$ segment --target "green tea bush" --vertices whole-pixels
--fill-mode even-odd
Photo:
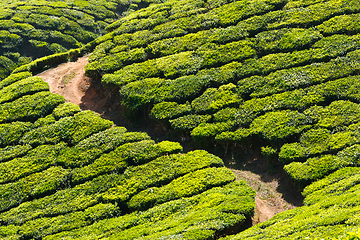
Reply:
[[[256,35],[255,40],[256,38],[256,48],[258,48],[258,51],[267,53],[274,52],[282,52],[298,50],[310,46],[318,40],[322,38],[322,36],[319,32],[312,29],[307,29],[291,28],[289,29],[285,28],[283,29],[267,31],[262,32]]]
[[[34,197],[38,197],[47,194],[55,192],[61,185],[66,185],[68,180],[70,176],[70,172],[60,167],[52,167],[44,171],[33,174],[26,177],[15,182],[1,185],[0,188],[1,195],[0,200],[0,207],[1,211],[3,211],[18,205],[22,202]]]
[[[253,200],[255,196],[255,192],[248,187],[243,181],[231,183],[222,187],[213,188],[202,193],[189,198],[183,198],[155,206],[155,207],[142,212],[136,212],[115,218],[100,221],[87,227],[46,237],[46,239],[69,238],[80,238],[86,236],[101,238],[106,236],[116,239],[132,239],[138,237],[145,237],[150,239],[174,237],[175,236],[188,239],[202,239],[213,236],[230,227],[244,224],[246,216],[250,216],[254,210],[254,205]]]
[[[335,35],[323,39],[317,42],[313,45],[313,49],[298,51],[290,53],[280,53],[267,55],[259,59],[249,59],[244,61],[243,64],[235,63],[224,65],[223,67],[200,71],[195,77],[183,78],[176,79],[175,82],[171,81],[166,81],[158,79],[147,79],[140,81],[136,81],[127,85],[122,88],[120,93],[124,99],[123,104],[134,109],[142,105],[152,102],[158,102],[166,100],[172,100],[183,101],[189,97],[189,93],[191,93],[190,97],[195,96],[208,84],[215,84],[232,82],[235,76],[247,76],[253,74],[265,74],[280,69],[298,65],[316,60],[322,60],[331,57],[339,56],[351,50],[355,50],[358,46],[352,37],[341,35]],[[249,94],[255,86],[253,81],[248,81],[247,79],[237,82],[242,87],[238,90],[243,94]],[[177,87],[176,81],[181,81],[187,81],[187,85],[191,82],[192,89],[187,91],[181,95],[174,95],[174,92],[184,88],[184,84]],[[198,90],[192,93],[188,91]],[[161,91],[157,90],[160,86]],[[136,107],[131,106],[135,103]],[[175,86],[168,88],[174,84]]]
[[[80,107],[77,105],[70,103],[63,103],[65,104],[61,104],[56,108],[54,109],[52,114],[56,120],[59,120],[60,118],[73,116],[75,114],[81,111]]]
[[[16,82],[20,80],[25,79],[32,76],[33,75],[29,72],[20,72],[22,73],[13,74],[1,81],[0,82],[1,89]]]
[[[120,146],[110,153],[101,155],[101,157],[95,160],[92,164],[79,168],[75,168],[72,173],[72,183],[80,182],[86,180],[91,179],[101,174],[113,172],[120,172],[120,173],[130,165],[139,164],[143,164],[157,157],[167,154],[176,153],[182,150],[182,148],[179,143],[167,142],[167,141],[156,144],[151,140],[146,140],[132,143],[127,143]]]
[[[359,145],[355,144],[340,151],[335,155],[323,155],[319,157],[308,158],[305,163],[297,162],[293,162],[289,164],[284,166],[285,171],[295,180],[300,182],[313,181],[321,178],[334,171],[345,167],[358,166],[359,164]]]
[[[28,221],[29,221],[44,217],[59,216],[65,214],[84,210],[99,203],[99,194],[116,185],[120,178],[120,176],[116,174],[106,174],[108,175],[103,175],[85,183],[78,185],[72,188],[61,189],[50,195],[22,203],[18,206],[0,214],[1,221],[8,224],[21,225]]]
[[[84,111],[76,114],[72,117],[65,117],[56,122],[52,124],[37,128],[31,131],[24,135],[20,142],[24,144],[36,145],[53,143],[57,143],[61,141],[68,142],[75,144],[79,142],[85,138],[90,135],[106,129],[112,126],[113,122],[103,119],[98,115],[91,111]]]
[[[137,109],[145,104],[154,103],[160,103],[166,101],[175,101],[184,102],[188,100],[192,100],[201,94],[201,93],[207,86],[212,85],[217,87],[233,81],[236,76],[236,69],[242,64],[235,62],[217,68],[205,69],[201,70],[195,75],[189,75],[178,78],[174,80],[168,80],[155,78],[142,80],[133,82],[126,85],[120,90],[120,94],[123,98],[122,104],[131,109]]]
[[[0,176],[0,197],[0,238],[83,239],[226,239],[291,239],[344,237],[360,225],[358,189],[359,139],[358,105],[360,101],[359,61],[360,37],[357,25],[360,8],[357,0],[294,0],[184,1],[146,2],[102,1],[31,1],[23,2],[12,1],[0,4],[0,79],[14,70],[14,74],[0,82]],[[119,89],[121,105],[131,116],[149,115],[163,126],[176,129],[181,136],[189,135],[201,146],[207,146],[217,152],[222,147],[237,151],[236,146],[258,148],[273,164],[284,164],[284,170],[299,187],[304,187],[305,206],[281,213],[265,222],[244,230],[254,211],[255,193],[242,182],[234,182],[235,178],[219,158],[202,150],[183,153],[180,144],[166,141],[154,142],[146,133],[130,132],[88,111],[81,112],[79,108],[48,92],[47,85],[31,75],[75,58],[91,52],[86,74],[110,88]],[[55,54],[31,62],[23,54],[23,45],[40,56]],[[102,31],[109,23],[107,35]]]
[[[101,35],[105,33],[105,27],[110,23],[118,19],[117,15],[127,10],[129,3],[116,0],[106,1],[98,1],[88,0],[79,2],[68,0],[62,2],[50,0],[39,3],[38,1],[14,1],[1,3],[0,10],[4,13],[0,20],[0,53],[2,57],[0,59],[0,79],[6,78],[14,69],[32,61],[24,60],[29,56],[34,59],[52,54],[65,52],[73,48],[78,48],[89,42],[94,40]],[[4,57],[5,55],[14,56],[14,54],[20,54],[16,59]]]
[[[128,168],[124,173],[124,178],[121,184],[114,188],[110,189],[101,196],[106,201],[117,201],[124,202],[129,200],[134,195],[144,189],[154,186],[158,186],[168,182],[175,178],[190,172],[207,167],[216,166],[223,166],[222,160],[202,150],[195,150],[197,151],[190,152],[184,155],[182,154],[177,154],[158,158],[146,164]],[[142,174],[146,171],[146,175]]]
[[[25,133],[31,130],[34,126],[34,125],[28,122],[20,122],[16,122],[1,124],[0,125],[0,145],[2,146],[6,146],[18,143],[18,142]]]
[[[280,160],[286,162],[300,158],[304,158],[316,155],[335,151],[354,144],[359,142],[359,123],[351,125],[343,131],[332,133],[329,130],[321,128],[316,129],[312,129],[302,134],[298,142],[294,143],[290,143],[283,145],[280,151],[279,156]]]
[[[28,151],[32,149],[30,145],[17,145],[13,146],[8,146],[0,149],[0,162],[4,162],[8,161],[17,157],[21,157],[21,156],[26,154]]]
[[[196,127],[191,131],[191,135],[196,141],[201,142],[207,142],[206,138],[217,136],[216,135],[226,131],[232,130],[236,125],[237,124],[233,121],[226,121],[226,122],[206,123],[202,123]]]
[[[350,34],[359,33],[360,29],[359,28],[359,24],[360,20],[358,12],[357,14],[353,14],[336,16],[324,22],[316,27],[318,30],[327,35],[337,33],[345,33]]]
[[[359,203],[358,196],[359,192],[358,177],[358,168],[344,168],[333,173],[323,179],[313,183],[304,189],[303,194],[306,196],[304,201],[307,205],[283,212],[277,215],[268,221],[264,222],[244,231],[239,234],[222,238],[223,240],[234,239],[302,239],[309,238],[316,239],[320,238],[329,239],[347,239],[342,237],[346,237],[346,232],[350,232],[357,228]]]
[[[218,46],[211,46],[211,50],[205,48],[204,50],[200,49],[195,52],[185,52],[150,60],[140,63],[128,65],[117,71],[112,75],[105,75],[102,80],[105,84],[111,83],[120,86],[125,85],[125,84],[146,78],[155,77],[161,77],[163,76],[170,79],[198,72],[202,68],[209,67],[213,67],[221,64],[225,64],[235,60],[240,60],[254,56],[255,51],[252,47],[252,43],[245,40],[244,41],[234,42]]]
[[[291,111],[288,110],[284,111],[276,111],[267,113],[264,115],[257,118],[251,123],[250,127],[250,131],[254,134],[259,134],[264,138],[270,140],[282,139],[287,138],[292,135],[297,134],[310,127],[309,123],[311,123],[309,119],[305,115],[300,113],[296,111]]]
[[[33,94],[37,92],[45,91],[49,91],[49,87],[47,83],[43,81],[40,77],[30,77],[23,80],[18,81],[14,83],[9,86],[5,87],[0,90],[0,104],[6,102],[12,101],[24,95],[29,95]]]
[[[234,109],[230,112],[227,112],[225,119],[222,119],[218,122],[232,121],[234,125],[247,126],[258,116],[264,113],[286,108],[299,110],[303,110],[315,104],[321,104],[327,101],[331,101],[333,99],[342,99],[340,98],[349,99],[358,102],[360,98],[358,97],[359,81],[358,76],[351,76],[353,77],[344,78],[309,87],[309,88],[295,90],[260,98],[255,98],[244,102],[238,109]],[[225,140],[229,137],[228,140],[237,139],[237,133],[229,132],[225,132],[215,137],[220,139]],[[313,121],[311,117],[312,115],[310,110],[307,110],[309,121]],[[227,109],[218,111],[214,116],[220,114]],[[249,136],[247,132],[245,136]]]
[[[120,210],[115,206],[111,204],[99,204],[88,208],[83,211],[71,213],[63,215],[52,217],[47,217],[34,220],[26,223],[20,227],[17,228],[19,236],[23,237],[32,238],[37,238],[63,231],[75,229],[81,227],[86,226],[96,221],[100,220],[104,218],[117,216]],[[11,229],[15,226],[8,226],[9,229]]]
[[[52,114],[50,114],[45,117],[41,118],[38,119],[34,122],[33,127],[36,128],[51,124],[56,122],[56,120]]]
[[[325,107],[318,106],[314,106],[304,111],[304,113],[312,118],[315,123],[316,121],[316,126],[324,128],[333,129],[344,127],[354,123],[357,123],[359,118],[359,105],[350,101],[333,101],[329,106]]]
[[[43,145],[33,149],[29,151],[27,155],[22,157],[11,160],[6,162],[0,163],[1,174],[0,183],[5,183],[12,182],[19,179],[27,176],[27,175],[41,171],[51,166],[55,165],[56,158],[59,154],[61,149],[66,145],[62,143],[57,145]]]
[[[254,92],[251,92],[250,96],[255,97],[260,97],[280,92],[292,90],[303,86],[307,86],[316,84],[331,80],[348,76],[348,75],[356,73],[358,66],[357,62],[359,51],[355,51],[347,54],[347,56],[334,59],[326,63],[316,63],[302,67],[277,71],[265,77],[257,77],[242,81],[247,81],[252,83],[250,84],[257,86]]]
[[[191,102],[192,107],[196,113],[213,113],[220,109],[231,105],[235,106],[239,104],[241,100],[241,98],[237,96],[236,91],[236,86],[231,83],[226,85],[221,86],[219,89],[209,88],[199,97],[195,99]]]
[[[187,116],[180,117],[169,121],[171,125],[172,128],[176,130],[191,130],[198,126],[202,123],[206,123],[207,122],[211,119],[211,115],[185,115]]]
[[[183,197],[187,197],[198,194],[210,188],[218,186],[234,181],[235,177],[229,169],[223,168],[219,169],[215,168],[206,168],[185,175],[181,177],[174,180],[168,184],[161,187],[153,187],[142,191],[134,196],[128,201],[128,205],[130,209],[137,210],[147,209],[151,207],[171,200],[178,199]]]
[[[102,154],[114,149],[118,146],[125,143],[138,141],[150,139],[150,138],[146,133],[132,132],[120,134],[115,137],[110,135],[108,139],[103,139],[106,141],[102,144],[99,144],[99,142],[93,142],[91,140],[94,140],[94,136],[90,141],[92,142],[89,143],[86,138],[84,146],[81,141],[79,144],[72,148],[63,148],[62,153],[57,160],[58,164],[63,165],[69,167],[78,167],[86,165],[91,163],[98,157]],[[89,147],[94,144],[96,146]],[[103,136],[107,134],[102,134]]]
[[[25,120],[30,121],[34,121],[39,118],[47,115],[53,111],[58,105],[65,102],[65,100],[62,96],[53,94],[49,92],[40,92],[30,95],[24,96],[12,102],[6,103],[0,105],[0,123],[8,122]]]
[[[308,186],[303,190],[302,194],[306,197],[304,202],[306,205],[310,205],[315,204],[320,201],[327,197],[332,196],[336,196],[340,195],[345,192],[351,192],[358,188],[359,181],[358,176],[360,168],[356,167],[348,167],[339,170],[318,181],[315,182]]]
[[[188,103],[183,104],[179,104],[175,102],[162,102],[155,105],[154,106],[151,111],[151,115],[156,119],[162,120],[163,119],[170,119],[178,117],[191,112],[192,108],[190,104]]]

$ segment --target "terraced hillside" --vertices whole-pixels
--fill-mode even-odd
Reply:
[[[132,11],[107,27],[108,33],[76,49],[38,59],[15,69],[10,76],[0,82],[0,239],[293,239],[357,239],[347,234],[358,231],[360,223],[359,127],[360,53],[360,3],[356,0],[264,0],[214,1],[174,0],[153,3],[137,11]],[[185,138],[190,137],[199,149],[184,153],[179,143],[167,141],[156,142],[143,132],[130,132],[90,111],[81,111],[78,106],[65,102],[63,97],[50,93],[48,85],[33,74],[91,52],[86,70],[88,76],[108,88],[118,90],[124,112],[130,119],[146,116],[166,127],[168,131]],[[243,149],[258,147],[270,164],[281,165],[305,197],[304,206],[280,213],[266,222],[250,227],[249,222],[254,212],[255,192],[242,181],[235,181],[235,177],[220,158],[200,148],[222,150],[223,155],[230,152],[236,162]]]
[[[229,2],[225,1],[195,1],[179,4],[184,11],[182,15],[172,15],[172,10],[167,10],[168,18],[156,18],[158,9],[168,9],[167,2],[156,5],[157,9],[146,8],[139,11],[151,17],[134,20],[122,19],[109,26],[108,30],[113,30],[94,50],[86,67],[87,75],[100,80],[104,86],[119,89],[122,105],[126,110],[128,116],[136,116],[140,113],[148,114],[151,118],[184,137],[190,136],[199,146],[211,149],[214,145],[223,148],[223,152],[238,151],[237,146],[248,147],[256,143],[262,143],[261,152],[271,161],[280,163],[293,181],[301,188],[321,179],[327,179],[330,173],[341,174],[345,168],[359,166],[359,139],[360,41],[360,3],[354,0],[242,0]],[[358,223],[350,217],[358,212],[358,196],[354,202],[344,192],[308,204],[308,191],[304,190],[305,203],[312,206],[300,208],[280,215],[273,220],[243,233],[238,239],[252,237],[261,239],[274,237],[294,239],[313,234],[318,237],[337,235],[358,227]],[[302,228],[295,228],[296,222],[302,222]],[[334,183],[330,180],[321,180],[327,182],[323,187]],[[350,211],[348,215],[339,213],[343,211]]]
[[[131,6],[129,1],[111,0],[86,0],[82,1],[68,0],[63,1],[51,0],[44,1],[32,0],[10,0],[0,2],[0,79],[4,79],[16,68],[21,65],[28,63],[33,59],[55,53],[65,52],[70,49],[79,47],[95,39],[105,33],[105,27],[119,18],[125,10],[138,8],[137,3],[145,6],[149,3],[137,1],[132,1]]]
[[[79,106],[66,102],[62,96],[53,94],[48,91],[48,85],[38,77],[32,77],[30,71],[12,75],[1,82],[0,93],[1,98],[0,111],[0,239],[63,239],[75,237],[81,239],[106,237],[118,239],[131,239],[145,235],[149,239],[173,236],[189,239],[213,238],[221,235],[230,228],[236,231],[245,227],[253,213],[255,192],[243,182],[235,182],[235,177],[231,171],[225,168],[221,159],[201,149],[183,154],[180,143],[166,141],[155,143],[145,132],[127,132],[126,128],[117,126],[92,111],[80,111]]]

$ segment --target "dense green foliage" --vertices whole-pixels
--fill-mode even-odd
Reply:
[[[169,237],[175,234],[189,238],[218,237],[228,228],[241,229],[247,224],[254,212],[255,202],[255,192],[242,181],[236,181],[233,173],[224,167],[222,159],[203,150],[198,150],[184,153],[180,143],[167,141],[156,142],[143,132],[127,132],[126,128],[117,126],[111,121],[101,118],[97,113],[90,111],[81,111],[79,107],[70,103],[66,103],[63,97],[50,93],[48,85],[40,78],[31,75],[40,68],[33,62],[29,65],[24,65],[25,73],[21,69],[0,82],[0,239],[56,239],[74,236],[82,239],[88,235],[96,234],[116,239],[120,238],[149,237]],[[55,59],[57,54],[43,59]]]
[[[107,26],[119,18],[126,10],[130,10],[130,3],[132,9],[137,8],[136,3],[141,3],[141,1],[103,0],[86,0],[82,1],[70,0],[59,1],[55,0],[38,1],[34,0],[27,1],[23,0],[13,0],[11,1],[1,1],[0,6],[0,79],[4,79],[15,69],[19,66],[29,63],[33,59],[45,56],[51,54],[64,52],[70,49],[78,48],[104,34]],[[144,1],[145,5],[152,1]]]
[[[87,75],[99,80],[107,87],[118,87],[122,106],[133,116],[143,112],[166,128],[174,130],[182,136],[191,137],[199,146],[223,148],[225,153],[231,147],[236,151],[235,147],[240,145],[245,148],[257,141],[262,143],[261,150],[265,156],[273,161],[279,160],[291,179],[301,188],[318,184],[336,171],[360,166],[359,155],[360,93],[360,3],[355,0],[241,0],[240,1],[181,1],[161,2],[131,13],[108,27],[109,34],[97,43],[90,57],[90,62],[86,67]],[[306,237],[345,237],[345,232],[354,232],[359,225],[356,216],[358,208],[354,195],[343,192],[333,194],[324,190],[321,194],[327,195],[321,201],[281,214],[273,219],[241,234],[233,239],[302,239]],[[182,182],[194,182],[200,189],[204,188],[191,173],[178,181],[172,181],[170,187],[157,186],[150,191],[138,189],[130,194],[130,188],[112,190],[124,199],[130,199],[126,206],[136,210],[183,194],[175,189],[180,188]],[[117,199],[108,192],[103,197],[108,200]],[[332,188],[333,182],[328,182],[322,188]],[[305,203],[311,200],[305,190]],[[143,183],[152,181],[150,176]],[[314,200],[319,192],[310,197]],[[354,189],[358,183],[354,179]],[[209,180],[206,184],[216,184]]]
[[[334,238],[353,239],[347,233],[356,232],[360,225],[359,205],[360,151],[360,5],[358,0],[207,0],[123,1],[117,0],[101,1],[29,1],[13,0],[0,3],[0,80],[0,118],[0,239],[279,239]],[[281,213],[269,220],[234,235],[224,236],[243,230],[254,211],[255,192],[226,169],[221,159],[201,149],[183,153],[180,143],[166,141],[156,142],[145,133],[130,132],[90,111],[81,111],[79,107],[65,102],[64,98],[50,93],[48,85],[34,74],[57,64],[74,59],[90,51],[86,74],[106,86],[118,88],[122,106],[132,117],[143,111],[163,126],[190,137],[201,146],[232,147],[238,146],[247,147],[257,141],[265,145],[260,147],[262,154],[272,161],[279,160],[290,177],[303,191],[305,206]]]

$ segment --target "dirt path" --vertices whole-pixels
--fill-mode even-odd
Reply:
[[[302,197],[288,182],[288,178],[284,177],[281,171],[274,174],[269,174],[269,170],[265,159],[257,153],[252,153],[247,155],[242,154],[240,159],[225,160],[226,166],[232,170],[238,179],[244,179],[257,193],[255,214],[252,220],[254,225],[258,223],[266,221],[278,213],[301,205],[302,201]],[[64,96],[67,101],[79,105],[82,110],[92,110],[99,113],[103,117],[112,120],[118,125],[125,126],[130,131],[145,131],[150,134],[154,130],[154,126],[148,126],[143,129],[137,125],[129,124],[127,120],[122,117],[121,107],[117,105],[118,100],[110,106],[108,102],[109,98],[109,94],[101,87],[95,85],[85,74],[84,68],[88,61],[88,57],[83,57],[74,62],[70,62],[62,64],[55,68],[46,71],[38,75],[43,78],[43,80],[49,84],[51,92]],[[167,135],[163,132],[162,137]],[[160,139],[156,137],[154,139]]]
[[[257,197],[255,199],[255,211],[256,209],[253,219],[253,221],[256,225],[256,223],[260,223],[265,221],[271,218],[278,213],[277,209],[273,209],[268,206],[266,202],[264,202],[261,198]]]
[[[237,177],[246,181],[257,193],[255,200],[256,205],[255,212],[253,219],[253,225],[263,222],[269,219],[278,213],[287,210],[294,208],[302,204],[301,202],[295,203],[290,203],[284,199],[284,195],[278,191],[280,179],[273,179],[269,181],[264,180],[261,175],[250,171],[233,169],[232,170]]]
[[[266,221],[275,215],[286,210],[292,209],[302,205],[303,198],[300,193],[300,192],[291,182],[280,164],[276,166],[270,166],[265,157],[261,155],[260,151],[255,150],[258,147],[254,147],[246,153],[244,152],[238,155],[242,157],[235,157],[224,159],[225,165],[234,172],[238,180],[245,180],[249,186],[253,188],[256,192],[256,196],[255,201],[256,205],[254,217],[252,218],[253,225]]]
[[[101,114],[102,114],[107,100],[107,96],[100,96],[102,95],[93,85],[90,79],[85,76],[85,71],[84,67],[88,62],[88,56],[80,58],[75,62],[70,62],[62,64],[56,67],[57,68],[50,69],[37,75],[43,78],[43,80],[49,84],[50,90],[52,93],[56,93],[64,96],[66,100],[80,106],[84,110],[92,110]]]

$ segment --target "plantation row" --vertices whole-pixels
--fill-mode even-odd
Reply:
[[[30,62],[36,58],[45,56],[50,54],[64,52],[70,49],[80,47],[105,33],[105,27],[114,22],[129,7],[130,3],[126,1],[115,0],[107,1],[96,1],[92,0],[82,1],[67,0],[63,1],[50,0],[46,1],[3,1],[0,5],[0,79],[4,79],[15,69],[20,66]],[[137,7],[134,1],[132,8]]]
[[[146,133],[136,132],[129,132],[123,127],[115,127],[112,121],[103,119],[97,114],[91,111],[81,111],[78,106],[65,102],[64,98],[50,93],[48,85],[38,77],[33,77],[31,72],[20,72],[12,75],[0,82],[0,120],[0,239],[60,238],[57,234],[82,238],[88,233],[119,239],[119,231],[126,230],[122,236],[130,239],[141,236],[162,237],[177,235],[195,239],[212,238],[218,237],[228,228],[241,229],[248,223],[254,211],[255,203],[255,192],[242,181],[235,182],[235,177],[231,171],[225,168],[221,159],[203,150],[182,153],[182,148],[179,143],[166,141],[155,143]]]
[[[348,31],[353,34],[359,31],[347,26],[359,17],[355,13],[353,19],[344,19],[338,22],[335,27],[329,26],[339,16],[326,20],[335,15],[340,15],[346,12],[359,12],[358,6],[355,1],[341,1],[335,4],[330,2],[316,4],[304,9],[300,13],[301,19],[296,19],[295,9],[288,9],[284,11],[272,11],[263,15],[251,16],[271,10],[287,1],[272,1],[273,6],[269,6],[269,1],[249,1],[243,0],[222,6],[196,17],[200,23],[193,23],[191,17],[177,19],[166,23],[158,25],[151,30],[144,30],[129,34],[117,30],[111,33],[112,37],[97,47],[89,61],[95,61],[87,66],[87,71],[89,75],[101,74],[115,71],[126,66],[123,70],[120,70],[113,75],[106,75],[102,80],[107,83],[114,83],[121,86],[129,82],[148,77],[163,76],[172,78],[178,75],[187,75],[197,71],[199,69],[193,69],[183,73],[193,64],[182,66],[188,61],[195,61],[199,68],[215,66],[225,61],[217,62],[217,55],[221,55],[223,48],[228,48],[226,43],[241,40],[249,36],[256,36],[253,40],[256,45],[258,55],[279,51],[291,51],[301,49],[309,45],[323,36],[320,34],[331,35]],[[298,23],[299,27],[325,21],[314,29],[287,29],[295,19],[304,21],[304,23]],[[171,55],[167,57],[155,58],[158,60],[146,61],[142,64],[130,64],[134,62],[141,62],[149,58],[164,56]],[[224,16],[230,23],[225,25],[216,21]],[[179,64],[178,71],[172,74],[167,72]],[[317,14],[323,8],[328,8],[332,10],[322,12],[324,16]],[[230,8],[237,9],[237,17],[230,12]],[[131,21],[122,23],[126,28],[130,28]],[[235,55],[227,60],[242,60]],[[196,50],[193,52],[178,54],[182,51]],[[216,28],[234,24],[238,25],[225,28]],[[210,26],[206,27],[210,19],[214,21]],[[125,71],[131,71],[131,76],[125,75]],[[174,57],[179,63],[171,62]],[[192,59],[199,54],[200,59]],[[167,66],[165,62],[170,62],[171,66]],[[214,61],[209,63],[207,57]],[[136,73],[139,68],[144,70]],[[211,29],[202,31],[205,27]],[[224,47],[217,45],[225,43]],[[205,61],[203,66],[199,61]],[[185,25],[183,21],[190,21]],[[204,18],[207,22],[203,24]],[[146,66],[151,68],[146,70]]]

